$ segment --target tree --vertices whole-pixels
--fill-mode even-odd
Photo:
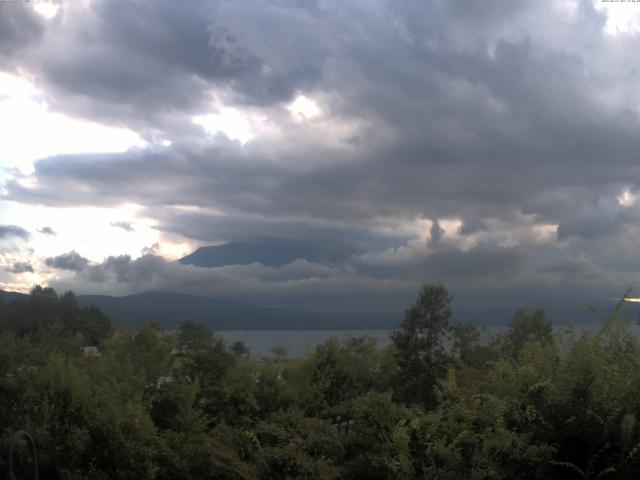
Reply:
[[[441,285],[424,285],[421,289],[416,301],[406,312],[400,327],[391,334],[391,338],[396,350],[396,359],[400,371],[399,382],[396,390],[402,400],[409,402],[419,402],[428,407],[433,407],[435,403],[434,384],[445,374],[448,360],[443,341],[450,331],[449,319],[452,313],[450,306],[452,299],[445,287]]]
[[[222,338],[214,334],[207,328],[194,322],[185,322],[182,326],[178,341],[180,348],[186,351],[186,356],[181,364],[183,373],[192,381],[199,385],[197,400],[207,414],[213,417],[217,417],[225,407],[226,397],[225,391],[226,377],[229,370],[240,357],[228,351]]]
[[[22,417],[22,426],[32,434],[38,445],[42,478],[91,478],[154,479],[157,468],[154,460],[159,446],[155,427],[148,413],[141,394],[141,383],[117,365],[100,363],[91,368],[59,353],[51,354],[44,365],[16,372],[16,381],[20,382],[22,394],[16,416]],[[132,388],[136,385],[136,394],[132,394]]]
[[[261,447],[258,453],[257,464],[260,471],[259,479],[268,479],[299,480],[306,479],[333,479],[342,478],[337,464],[344,453],[337,429],[328,421],[317,418],[305,416],[302,411],[293,409],[272,414],[267,420],[259,423],[255,429],[256,437]]]
[[[288,351],[287,347],[277,345],[271,348],[271,353],[275,356],[277,361],[282,360],[287,356],[288,352]]]
[[[214,340],[214,335],[209,328],[196,322],[188,320],[182,323],[179,334],[177,339],[179,347],[184,350],[199,350],[206,349]]]
[[[230,345],[230,349],[233,354],[240,356],[249,356],[250,354],[250,348],[246,345],[244,341],[240,340],[237,340]]]
[[[313,353],[307,357],[301,366],[305,386],[301,387],[305,398],[302,404],[307,413],[328,417],[340,415],[340,404],[379,386],[384,383],[381,378],[384,365],[376,348],[376,340],[369,337],[352,337],[340,342],[336,337],[331,337],[325,343],[318,345]]]
[[[74,293],[69,291],[59,297],[53,289],[36,286],[25,299],[13,301],[3,309],[1,322],[3,330],[10,330],[20,337],[28,338],[36,342],[46,341],[52,349],[65,349],[66,340],[75,337],[82,344],[90,343],[96,345],[109,336],[112,332],[110,320],[104,315],[100,309],[92,305],[80,308]]]
[[[382,393],[372,390],[348,402],[347,415],[348,428],[341,429],[345,453],[343,463],[345,480],[368,479],[404,479],[415,478],[409,455],[409,438],[406,428],[408,410],[402,406],[394,403],[389,393]]]
[[[538,341],[543,344],[547,344],[551,343],[553,336],[553,326],[550,320],[546,319],[545,313],[542,309],[538,309],[530,314],[523,309],[519,309],[515,314],[510,324],[504,339],[507,353],[514,357],[518,355],[523,346],[529,341],[533,340]]]

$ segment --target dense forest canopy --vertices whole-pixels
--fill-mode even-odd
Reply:
[[[36,441],[40,457],[41,478],[85,479],[431,479],[636,478],[640,468],[640,345],[617,311],[597,331],[578,334],[569,326],[556,332],[542,311],[517,311],[506,331],[490,337],[469,324],[450,324],[451,297],[444,286],[425,285],[392,336],[392,344],[382,350],[369,338],[330,339],[303,358],[256,358],[241,344],[227,345],[219,336],[195,322],[185,321],[177,332],[165,332],[152,322],[137,330],[123,328],[113,331],[109,321],[97,308],[79,307],[72,292],[59,295],[51,289],[36,287],[26,299],[0,305],[0,447],[6,453],[15,431],[28,430]],[[17,450],[18,468],[28,469],[25,450]],[[8,472],[7,455],[0,456],[0,472]]]

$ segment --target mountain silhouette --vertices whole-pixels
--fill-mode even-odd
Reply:
[[[249,241],[236,241],[216,246],[208,246],[200,247],[194,252],[180,259],[181,264],[203,267],[218,267],[228,265],[245,265],[257,263],[272,267],[279,267],[300,259],[312,262],[334,261],[347,258],[353,250],[341,245],[319,242],[269,238],[263,238]]]
[[[111,320],[114,327],[126,325],[136,328],[148,321],[157,321],[164,329],[176,329],[183,321],[192,320],[201,323],[214,330],[341,330],[364,329],[390,329],[397,325],[398,318],[393,314],[375,313],[310,312],[296,309],[261,307],[218,298],[167,292],[146,292],[119,297],[103,295],[81,295],[76,298],[81,306],[95,305],[100,308]],[[0,291],[0,298],[5,303],[28,298],[25,294]]]

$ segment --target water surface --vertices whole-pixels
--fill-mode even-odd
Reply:
[[[321,330],[299,331],[285,331],[269,330],[265,331],[251,330],[221,331],[215,332],[224,338],[227,344],[240,340],[250,349],[251,356],[274,356],[273,349],[277,347],[284,349],[289,357],[297,357],[302,356],[314,349],[318,345],[333,337],[343,340],[350,337],[358,337],[367,336],[375,339],[379,348],[383,348],[390,344],[390,330],[382,329],[372,329],[368,330]],[[603,325],[602,321],[586,322],[574,325],[574,330],[577,336],[586,331],[596,331]],[[485,326],[479,328],[485,337],[498,333],[506,328],[505,326]],[[640,326],[632,322],[630,331],[640,338]],[[554,332],[560,333],[566,330],[566,324],[554,324]]]

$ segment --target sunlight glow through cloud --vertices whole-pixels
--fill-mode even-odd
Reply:
[[[38,2],[33,5],[33,9],[39,14],[48,19],[53,19],[57,14],[61,5],[50,2]]]
[[[292,116],[297,119],[310,119],[315,117],[321,114],[321,111],[317,104],[311,99],[308,97],[303,95],[299,95],[287,108],[290,112]]]
[[[605,32],[610,35],[625,34],[637,34],[640,30],[640,3],[633,1],[624,1],[616,2],[599,0],[595,0],[594,4],[597,10],[605,11],[607,16],[607,21],[605,27]]]
[[[235,108],[222,107],[219,113],[206,114],[195,116],[191,119],[194,123],[203,127],[208,133],[213,134],[222,133],[230,139],[239,141],[242,145],[256,137],[256,130],[253,122],[249,115],[243,113],[239,110]]]
[[[60,154],[113,152],[123,152],[133,147],[142,147],[146,144],[139,135],[130,130],[105,126],[92,122],[75,119],[49,110],[46,101],[33,84],[23,78],[10,74],[0,73],[0,131],[2,131],[2,142],[0,142],[0,166],[7,168],[16,167],[24,173],[33,172],[33,162],[37,159]]]
[[[126,204],[116,208],[82,207],[62,208],[22,205],[16,205],[3,215],[3,222],[18,224],[32,233],[46,225],[50,227],[56,232],[56,236],[41,236],[33,235],[30,244],[41,257],[58,255],[74,249],[83,256],[93,261],[102,261],[105,256],[128,254],[135,258],[141,255],[143,249],[152,245],[160,240],[160,234],[154,227],[154,222],[138,217],[141,206]],[[135,225],[135,231],[129,232],[119,228],[113,228],[111,223],[126,222]]]
[[[634,205],[636,201],[636,195],[631,192],[627,187],[617,198],[618,203],[622,206],[625,207],[630,207]]]

